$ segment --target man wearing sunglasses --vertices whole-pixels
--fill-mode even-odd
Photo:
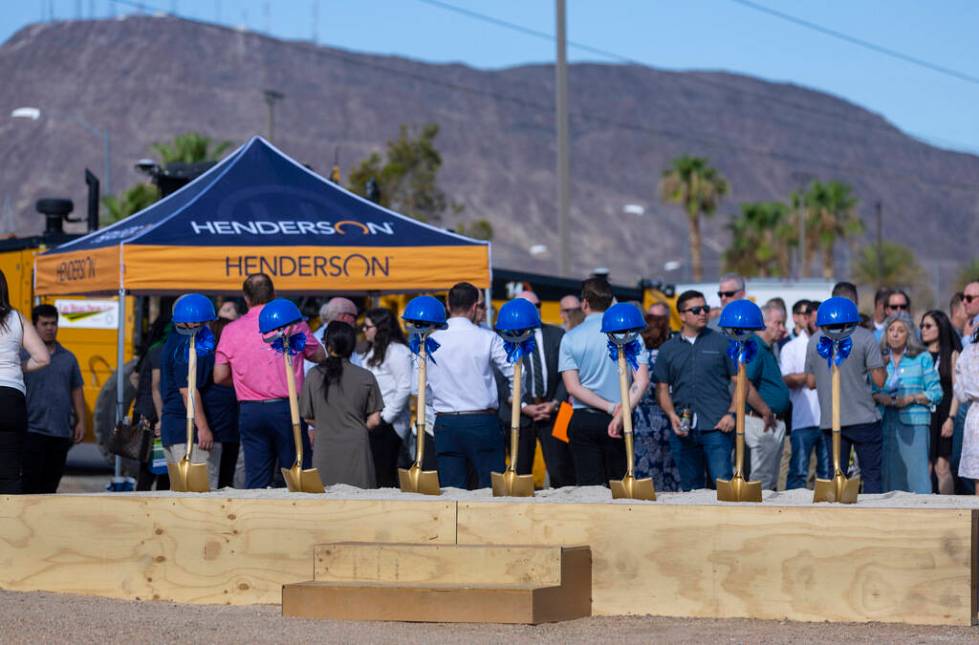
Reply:
[[[979,281],[974,281],[966,285],[963,291],[962,301],[966,316],[966,321],[963,330],[963,336],[962,341],[963,347],[976,341],[976,332],[979,328],[976,321],[979,321]]]
[[[721,303],[721,309],[730,302],[741,299],[746,298],[746,282],[744,277],[736,273],[729,273],[722,275],[719,284],[719,288],[717,294]],[[715,331],[720,331],[719,324],[719,314],[709,320],[708,326]]]
[[[900,289],[895,289],[888,293],[884,309],[885,315],[885,319],[902,313],[910,315],[911,302],[910,298],[906,292]],[[884,326],[878,327],[875,326],[874,335],[876,340],[880,343],[884,330]]]
[[[707,324],[710,308],[701,292],[690,290],[682,293],[676,302],[682,325],[680,333],[669,340],[661,348],[653,370],[658,401],[670,420],[673,430],[670,437],[671,452],[680,473],[682,490],[705,488],[705,465],[712,483],[717,479],[731,479],[732,472],[733,433],[736,415],[732,384],[736,378],[737,368],[727,354],[728,340],[726,336],[709,328]],[[771,411],[752,385],[748,383],[748,404],[765,419],[766,425],[771,425]]]

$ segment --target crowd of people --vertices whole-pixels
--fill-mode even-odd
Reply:
[[[874,311],[851,336],[852,349],[840,368],[843,393],[840,408],[844,468],[862,478],[863,492],[974,493],[979,473],[979,407],[969,415],[970,404],[979,397],[979,353],[974,326],[979,314],[979,281],[953,297],[948,313],[933,309],[912,320],[910,297],[905,291],[882,289],[875,294]],[[198,352],[196,390],[189,391],[186,359],[181,360],[185,339],[164,314],[146,332],[132,379],[137,392],[133,412],[160,436],[166,461],[173,464],[186,454],[186,401],[194,396],[195,463],[207,463],[212,487],[264,488],[284,485],[279,469],[295,461],[288,388],[282,360],[259,332],[259,314],[276,296],[271,277],[256,273],[244,281],[241,300],[224,300],[209,327],[215,345]],[[412,464],[416,442],[410,407],[418,386],[417,363],[396,312],[382,307],[359,311],[354,301],[336,296],[321,306],[317,331],[302,321],[292,331],[302,336],[293,365],[302,422],[303,468],[316,467],[323,482],[369,488],[398,486],[397,469]],[[658,491],[694,490],[731,477],[736,409],[734,390],[737,368],[705,294],[692,290],[679,294],[675,306],[681,329],[671,331],[669,304],[658,302],[649,307],[629,394],[635,437],[635,476],[652,478]],[[544,324],[534,334],[534,350],[523,354],[517,473],[531,474],[539,444],[549,486],[604,485],[625,475],[626,461],[618,374],[601,327],[602,315],[615,301],[607,280],[595,276],[560,301],[561,326]],[[817,301],[799,300],[790,306],[777,297],[761,305],[765,328],[757,332],[749,364],[745,432],[747,476],[769,490],[811,487],[815,478],[830,479],[831,369],[818,352]],[[447,328],[435,331],[427,375],[425,427],[435,449],[426,450],[423,469],[438,471],[442,487],[485,488],[506,463],[514,371],[501,337],[488,326],[483,291],[459,282],[446,294]],[[5,279],[0,277],[0,492],[56,493],[68,450],[86,434],[81,375],[74,355],[57,342],[58,311],[50,305],[35,306],[30,321],[11,307]],[[744,278],[729,273],[717,288],[722,305],[747,296]],[[142,463],[137,489],[167,488],[167,476]],[[858,301],[856,286],[840,281],[831,294]],[[518,296],[541,308],[538,295],[526,290]]]

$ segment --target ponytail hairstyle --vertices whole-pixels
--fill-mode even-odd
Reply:
[[[370,321],[376,328],[374,340],[369,346],[371,357],[367,364],[371,367],[376,367],[382,365],[386,356],[387,349],[392,342],[407,345],[403,331],[393,312],[385,308],[375,308],[366,312],[365,319]]]
[[[323,390],[324,400],[328,400],[329,387],[335,382],[339,385],[343,370],[343,361],[349,359],[353,352],[356,344],[356,333],[353,327],[341,321],[332,321],[327,326],[324,338],[327,353],[327,357],[322,365],[324,372]]]

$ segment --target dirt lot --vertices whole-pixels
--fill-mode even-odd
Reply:
[[[306,642],[431,643],[514,643],[537,642],[570,643],[723,643],[979,643],[979,629],[967,627],[935,627],[876,624],[839,624],[645,617],[594,618],[540,626],[424,624],[401,623],[363,623],[287,619],[280,616],[278,606],[267,605],[243,607],[184,605],[160,602],[133,602],[48,593],[17,593],[0,591],[0,643],[59,643],[71,641],[83,643],[302,643]]]

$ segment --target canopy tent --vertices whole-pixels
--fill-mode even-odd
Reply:
[[[300,165],[260,137],[255,137],[181,190],[122,221],[38,255],[35,261],[35,292],[39,295],[130,293],[137,294],[195,291],[222,293],[238,292],[246,275],[261,272],[271,276],[279,293],[400,292],[446,289],[460,280],[488,289],[491,279],[489,243],[460,236],[397,214],[349,192]]]

